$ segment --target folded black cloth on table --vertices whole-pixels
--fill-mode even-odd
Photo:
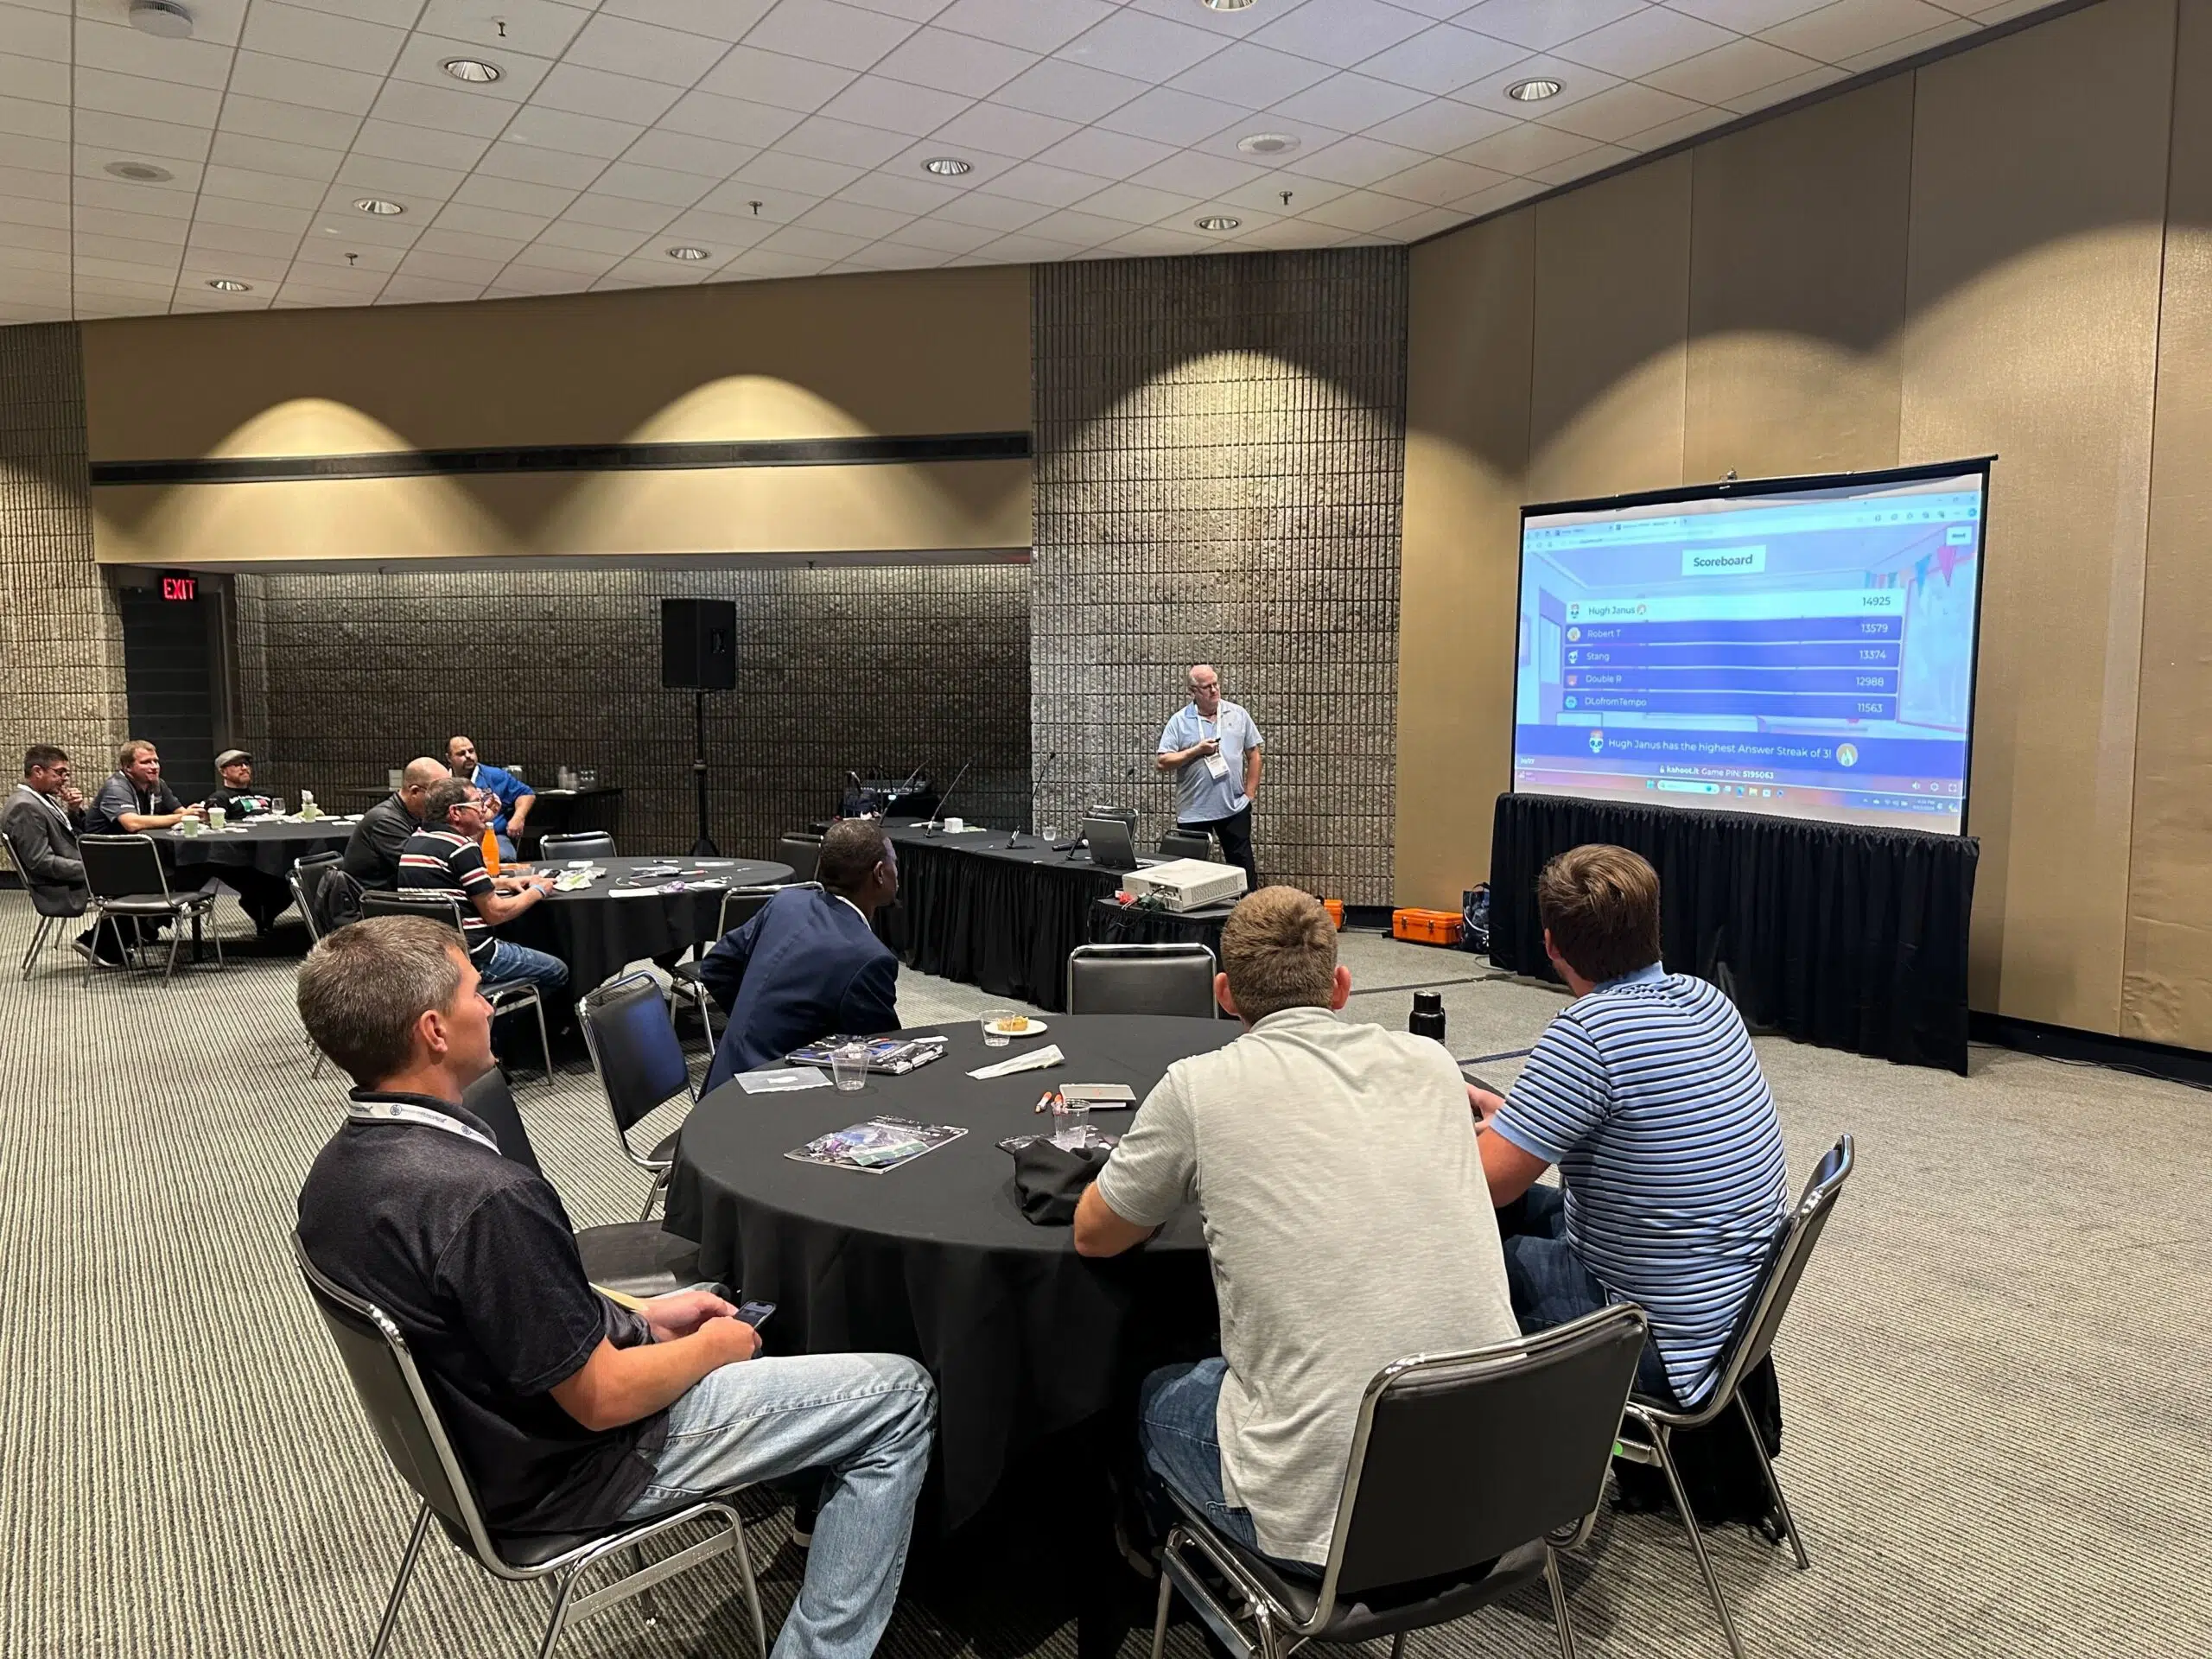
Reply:
[[[1103,1167],[1111,1151],[1108,1147],[1089,1147],[1076,1151],[1058,1146],[1048,1137],[1040,1136],[1010,1150],[1015,1166],[1014,1184],[1020,1209],[1027,1220],[1039,1225],[1071,1225],[1083,1193]]]

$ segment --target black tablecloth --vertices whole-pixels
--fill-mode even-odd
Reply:
[[[1119,877],[1090,866],[1086,855],[1058,854],[1030,835],[1010,850],[1004,830],[929,836],[912,824],[888,825],[899,855],[901,891],[899,903],[878,915],[878,932],[908,966],[1051,1010],[1065,1007],[1065,968],[1069,951],[1086,941],[1090,907],[1095,899],[1116,891]]]
[[[1508,794],[1497,800],[1491,858],[1491,960],[1510,970],[1549,976],[1534,885],[1547,859],[1584,842],[1608,842],[1632,849],[1653,862],[1662,880],[1662,957],[1668,968],[1729,984],[1748,1021],[1824,1046],[1966,1073],[1967,1055],[1967,957],[1978,842],[1970,838],[1730,813]]]
[[[1183,912],[1134,906],[1123,906],[1110,897],[1096,900],[1090,918],[1089,942],[1096,944],[1205,944],[1219,957],[1223,926],[1235,906],[1217,905]]]
[[[766,1335],[769,1352],[896,1351],[921,1360],[938,1383],[944,1526],[955,1527],[975,1516],[1025,1448],[1109,1409],[1151,1365],[1217,1352],[1217,1329],[1199,1218],[1186,1211],[1147,1246],[1109,1262],[1088,1262],[1074,1254],[1070,1228],[1034,1226],[1020,1216],[1001,1138],[1047,1129],[1032,1107],[1044,1086],[1070,1081],[1129,1083],[1142,1098],[1175,1058],[1225,1045],[1240,1029],[1230,1022],[1163,1018],[1060,1015],[1039,1038],[987,1050],[974,1023],[950,1028],[948,1056],[905,1077],[871,1077],[864,1091],[747,1095],[733,1082],[708,1095],[686,1122],[666,1207],[670,1230],[700,1241],[702,1271],[779,1306]],[[882,1113],[967,1128],[970,1133],[908,1165],[880,1174],[823,1167],[784,1156],[816,1136]],[[988,1081],[969,1079],[967,1071],[1050,1041],[1068,1057],[1065,1066]],[[1129,1112],[1092,1113],[1100,1128],[1118,1134]]]
[[[353,823],[326,818],[309,823],[248,821],[245,824],[183,836],[172,830],[149,831],[151,839],[181,867],[198,863],[248,867],[280,878],[289,874],[296,860],[325,851],[342,851],[351,836]]]
[[[789,865],[761,861],[700,861],[689,858],[628,857],[592,861],[609,873],[586,889],[552,894],[499,929],[501,935],[518,944],[549,951],[569,964],[571,988],[580,994],[619,972],[627,964],[715,938],[725,887],[616,898],[617,892],[673,878],[638,879],[633,873],[642,866],[667,865],[725,880],[728,887],[787,881],[793,873]],[[548,860],[538,868],[558,871],[563,861]]]

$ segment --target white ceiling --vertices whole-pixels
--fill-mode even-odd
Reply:
[[[162,40],[128,26],[124,0],[0,0],[0,322],[268,307],[417,302],[855,270],[1413,240],[1815,88],[2042,7],[2038,0],[1266,0],[1228,14],[1185,0],[191,0],[193,38]],[[1259,131],[1296,137],[1296,150],[1263,162],[1239,154],[1237,139]],[[458,55],[499,64],[496,84],[464,86],[440,67]],[[1516,105],[1503,88],[1540,74],[1565,84],[1548,103]],[[130,183],[105,171],[114,162],[152,162],[173,179]],[[932,178],[919,163],[946,155],[974,164],[957,182]],[[350,205],[371,194],[404,205],[402,216],[372,219]],[[1202,233],[1193,221],[1217,213],[1240,221],[1233,232]],[[666,257],[679,244],[709,251],[694,264]],[[216,277],[250,283],[243,295],[208,288]]]

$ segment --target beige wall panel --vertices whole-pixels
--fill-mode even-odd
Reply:
[[[89,449],[93,461],[319,453],[487,445],[1021,430],[1029,424],[1028,270],[1016,266],[721,284],[473,303],[121,320],[86,323],[83,331]]]
[[[1395,885],[1398,903],[1456,909],[1464,888],[1487,877],[1492,800],[1510,783],[1510,728],[1521,479],[1528,457],[1535,213],[1522,211],[1418,247],[1411,253],[1407,447],[1400,632],[1398,775]]]
[[[2110,0],[1918,71],[1900,461],[1999,452],[1991,511],[1970,826],[1983,840],[1969,990],[1975,1007],[2101,1032],[2119,1030],[2174,20],[2173,0]]]
[[[1681,482],[1692,157],[1686,152],[1535,206],[1533,370],[1528,501],[1558,500],[1675,486]]]
[[[1913,130],[1913,80],[1898,75],[1694,149],[1683,476],[1690,481],[1717,480],[1732,467],[1745,478],[1881,467],[1896,464],[1901,385],[1897,351],[1904,315],[1906,243]]]
[[[2212,484],[2204,461],[2212,452],[2212,9],[2193,4],[2181,9],[2156,406],[2121,1031],[2128,1036],[2202,1048],[2212,1048]]]
[[[769,467],[569,475],[534,474],[180,486],[105,486],[93,488],[95,556],[99,563],[167,565],[433,557],[887,552],[1025,548],[1031,540],[1031,468],[1027,460],[839,467]]]

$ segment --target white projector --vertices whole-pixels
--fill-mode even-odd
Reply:
[[[1182,912],[1235,899],[1245,892],[1246,876],[1242,868],[1187,858],[1145,867],[1124,874],[1120,880],[1122,889],[1136,896],[1156,895],[1169,910]]]

